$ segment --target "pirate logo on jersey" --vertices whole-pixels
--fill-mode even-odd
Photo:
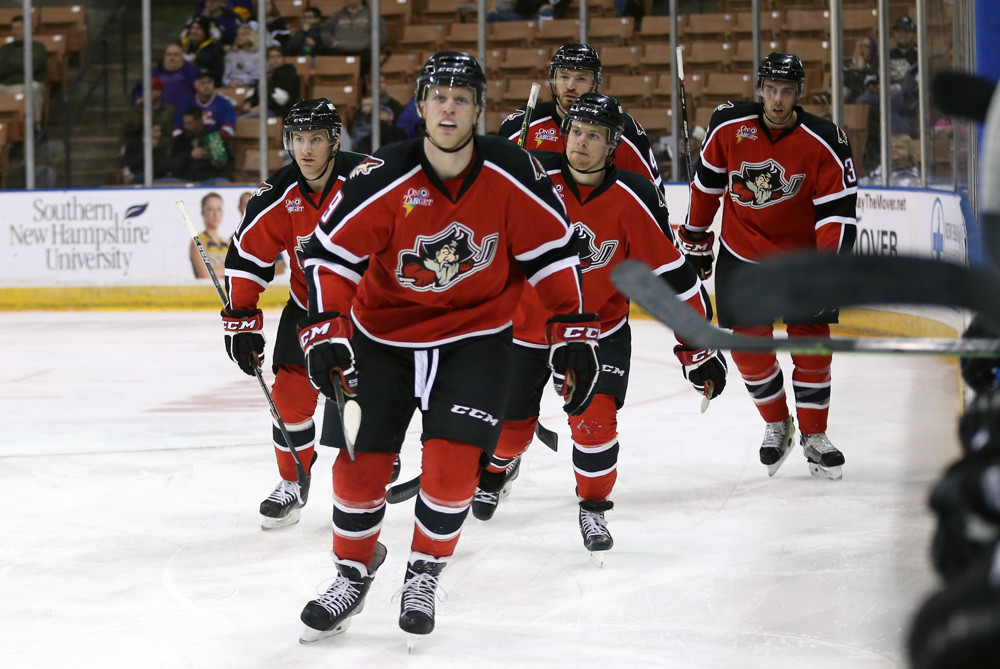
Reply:
[[[495,233],[484,237],[481,244],[476,244],[472,229],[454,221],[446,230],[434,236],[418,236],[414,248],[400,252],[396,278],[401,284],[422,292],[427,291],[441,292],[450,288],[460,280],[486,267],[492,262],[496,249],[499,235]]]
[[[595,233],[581,221],[573,222],[574,233],[576,237],[577,247],[580,259],[581,272],[586,272],[606,266],[610,261],[618,245],[618,240],[606,241],[597,246]]]
[[[730,196],[735,203],[757,209],[769,206],[781,200],[795,196],[801,188],[805,175],[794,175],[789,179],[785,179],[784,168],[772,159],[762,163],[742,164],[740,172],[731,172]]]

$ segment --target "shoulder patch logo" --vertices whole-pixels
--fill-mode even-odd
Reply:
[[[529,155],[530,161],[532,166],[536,182],[546,178],[546,173],[540,162],[533,156]]]
[[[452,222],[444,231],[432,236],[417,236],[413,247],[399,253],[396,277],[400,284],[420,292],[444,292],[463,279],[490,265],[496,252],[499,234],[495,233],[484,237],[481,244],[476,244],[473,231],[462,223]]]
[[[507,116],[504,120],[504,122],[511,121],[520,117],[525,114],[525,110],[519,109],[513,112]]]
[[[772,205],[780,201],[797,195],[805,178],[804,174],[794,175],[786,180],[784,167],[772,159],[759,163],[743,163],[739,172],[730,172],[730,197],[737,204],[759,209]]]
[[[580,260],[581,271],[585,273],[605,266],[610,262],[619,244],[618,240],[609,240],[597,245],[595,233],[582,222],[578,221],[573,223],[574,233],[577,238]]]
[[[352,178],[360,174],[363,175],[367,175],[385,164],[383,160],[375,157],[368,157],[354,168],[350,173],[349,178]]]
[[[272,189],[272,185],[265,181],[254,191],[254,196],[260,196],[264,193]]]

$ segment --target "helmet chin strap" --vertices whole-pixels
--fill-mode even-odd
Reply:
[[[318,175],[318,176],[312,179],[306,178],[304,174],[302,174],[302,178],[307,182],[311,182],[316,181],[324,177],[327,171],[333,163],[335,158],[336,152],[331,152],[331,153],[326,163],[323,168]],[[301,173],[301,167],[300,170]]]
[[[439,150],[446,153],[457,153],[466,147],[472,140],[475,134],[473,130],[462,144],[455,148],[449,149],[443,147],[433,140],[433,139],[428,133],[426,136],[427,140]]]

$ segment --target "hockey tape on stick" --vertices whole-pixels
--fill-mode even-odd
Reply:
[[[336,407],[342,430],[346,449],[351,460],[355,461],[355,442],[360,428],[362,415],[360,407],[357,401],[346,397],[341,383],[335,381],[332,385],[336,396],[330,399]]]
[[[254,370],[255,376],[266,398],[276,425],[277,425],[295,463],[297,476],[303,503],[307,501],[309,487],[307,483],[308,479],[302,463],[290,437],[261,372],[259,365],[255,365]],[[224,309],[227,305],[228,299],[208,258],[207,254],[182,200],[177,200],[175,204],[183,217],[192,239],[198,250],[202,260],[212,279]]]
[[[820,355],[841,352],[850,353],[944,355],[963,357],[997,357],[1000,353],[1000,339],[885,338],[821,337],[771,338],[740,335],[721,329],[709,322],[683,302],[663,280],[652,273],[648,266],[637,260],[625,260],[613,270],[612,280],[616,287],[655,318],[673,329],[675,333],[696,347],[755,352],[773,352],[786,351]]]
[[[693,181],[692,166],[690,148],[690,139],[688,121],[685,86],[684,82],[685,78],[683,64],[683,47],[679,45],[676,49],[676,56],[678,71],[679,97],[682,125],[684,154],[686,161],[687,181],[690,185]]]
[[[420,475],[403,483],[392,486],[386,491],[386,501],[391,504],[396,504],[407,500],[415,496],[420,490]]]
[[[540,84],[536,83],[532,83],[517,143],[519,147],[524,147],[527,138],[530,122],[533,115],[540,89]]]

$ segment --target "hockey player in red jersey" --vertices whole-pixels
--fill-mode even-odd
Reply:
[[[422,413],[422,472],[409,560],[400,597],[399,627],[412,635],[432,632],[437,582],[457,543],[478,482],[481,464],[492,453],[501,430],[511,380],[512,322],[525,282],[532,283],[552,317],[547,324],[548,349],[568,414],[584,411],[597,378],[598,315],[585,313],[574,236],[563,207],[542,167],[523,150],[497,136],[475,136],[476,124],[485,107],[486,79],[477,61],[465,52],[440,52],[431,57],[419,72],[414,100],[426,126],[426,137],[390,144],[359,165],[320,221],[304,253],[309,293],[309,316],[299,326],[312,384],[330,398],[339,383],[360,405],[362,416],[353,459],[343,449],[334,464],[333,550],[338,574],[331,587],[304,607],[302,643],[343,632],[360,608],[387,549],[378,541],[386,505],[386,487],[414,410]]]
[[[584,282],[584,309],[600,314],[600,361],[602,370],[592,402],[582,414],[568,417],[573,439],[573,463],[579,507],[579,524],[585,547],[597,557],[614,544],[603,514],[613,506],[609,498],[616,479],[618,454],[617,413],[624,404],[630,368],[631,341],[628,300],[610,283],[613,267],[627,258],[643,260],[700,314],[710,314],[711,305],[696,273],[676,248],[662,191],[634,172],[617,169],[612,160],[621,138],[625,117],[616,98],[587,92],[574,101],[561,122],[565,153],[533,152],[552,179],[565,204],[578,239]],[[549,376],[544,334],[547,312],[534,290],[526,288],[515,319],[515,354],[514,381],[501,437],[488,468],[482,473],[472,509],[475,516],[483,521],[492,517],[512,465],[528,447],[537,424],[542,393]],[[726,385],[726,360],[719,351],[698,349],[681,343],[674,349],[685,375],[700,393],[711,382],[716,397]]]
[[[798,56],[773,52],[762,61],[756,75],[757,102],[726,102],[713,112],[692,189],[689,219],[679,231],[680,246],[704,278],[712,275],[714,234],[709,229],[723,197],[720,248],[716,274],[716,293],[719,324],[738,333],[766,337],[773,337],[773,324],[735,323],[725,287],[734,268],[743,263],[755,263],[773,255],[796,250],[817,250],[834,253],[851,253],[856,235],[857,181],[848,136],[835,124],[804,111],[798,104],[803,94],[805,73]],[[826,436],[831,384],[830,355],[793,354],[792,386],[804,453],[813,476],[840,479],[844,457]],[[773,477],[791,450],[794,427],[786,401],[783,374],[775,355],[733,352],[732,356],[758,410],[767,424],[759,458]],[[786,322],[788,337],[829,336],[831,323],[837,322],[839,312],[829,309],[806,321]]]
[[[290,447],[294,447],[307,475],[315,458],[315,429],[313,418],[319,396],[307,378],[304,357],[297,338],[296,323],[307,314],[308,292],[300,261],[302,247],[314,229],[319,214],[325,210],[346,179],[348,174],[366,156],[339,150],[342,123],[338,111],[327,98],[302,101],[294,105],[284,119],[283,140],[294,162],[278,170],[259,186],[250,199],[226,257],[226,280],[229,302],[222,312],[227,352],[244,372],[251,375],[264,360],[263,318],[257,299],[274,277],[275,264],[281,261],[281,253],[287,250],[291,265],[290,295],[279,322],[272,363],[275,379],[271,394],[293,444],[286,444],[279,428],[272,424],[272,439],[282,481],[259,506],[264,530],[286,526],[297,522],[308,495],[309,478],[300,487]]]
[[[573,102],[584,93],[597,92],[602,82],[602,65],[597,52],[591,45],[574,43],[561,46],[550,61],[549,80],[552,102],[539,102],[533,112],[524,148],[530,150],[539,149],[559,153],[564,152],[561,131],[562,120]],[[648,137],[640,124],[628,114],[623,114],[624,128],[620,146],[615,153],[615,163],[618,168],[630,170],[641,174],[661,185],[658,163],[652,152]],[[500,135],[514,141],[518,141],[526,108],[520,107],[503,121],[499,130]]]

